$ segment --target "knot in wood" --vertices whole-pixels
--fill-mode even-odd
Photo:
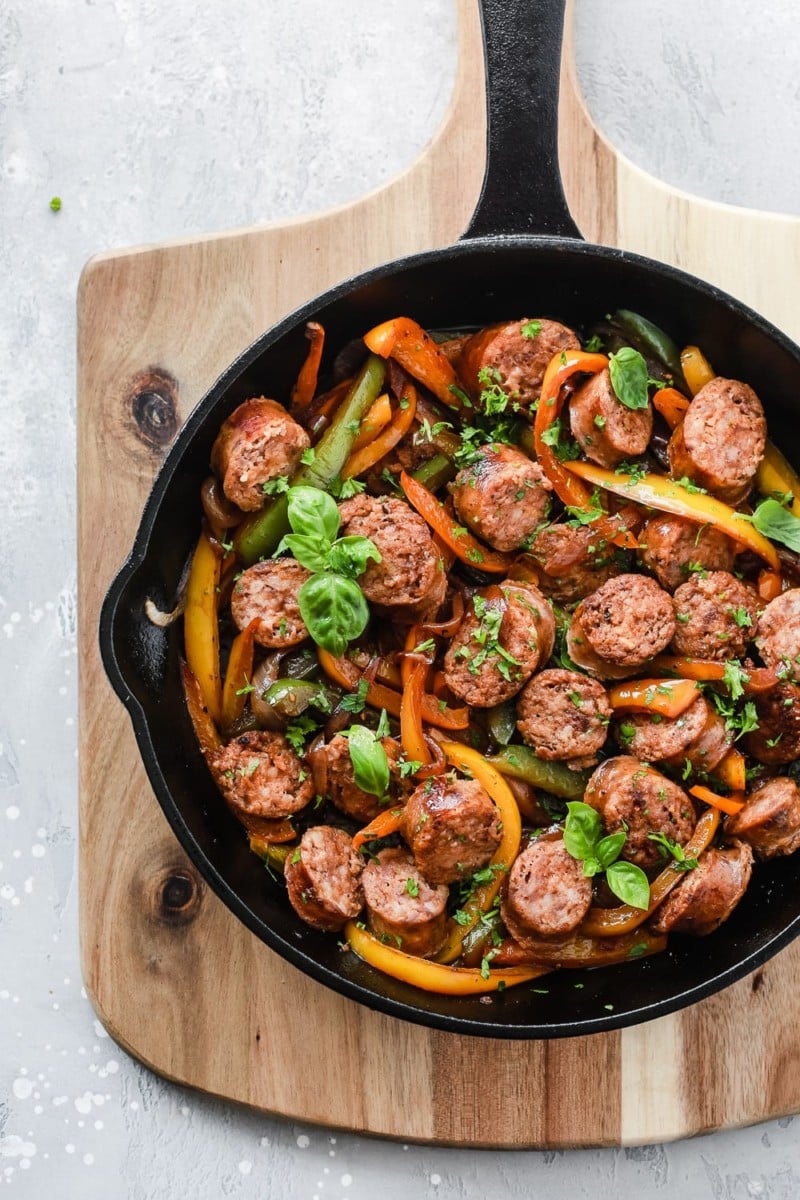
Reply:
[[[157,874],[152,882],[149,900],[151,913],[157,921],[172,926],[184,926],[192,922],[197,916],[201,907],[203,888],[201,881],[190,868],[182,866],[171,866],[163,869]]]
[[[132,417],[137,438],[153,451],[162,452],[168,447],[178,432],[180,423],[177,398],[178,392],[176,381],[168,372],[154,368],[139,374],[134,381],[129,394],[129,409]]]

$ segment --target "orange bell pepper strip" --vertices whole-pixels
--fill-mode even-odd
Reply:
[[[746,760],[743,754],[735,749],[731,749],[717,765],[711,773],[734,792],[744,792],[746,788]]]
[[[680,656],[660,655],[650,661],[650,667],[658,671],[702,682],[722,682],[725,675],[725,663],[711,660],[694,659]],[[769,668],[750,668],[741,679],[743,689],[746,694],[758,694],[769,690],[777,685],[779,681],[775,672]]]
[[[656,713],[671,719],[679,717],[699,696],[700,692],[696,681],[689,679],[646,679],[616,685],[609,689],[608,697],[612,707],[616,710],[630,710]]]
[[[682,369],[687,385],[693,396],[697,394],[703,386],[715,377],[715,371],[702,352],[696,345],[689,345],[682,350],[680,356]]]
[[[653,397],[653,404],[655,408],[661,415],[672,430],[678,426],[685,416],[690,406],[690,400],[675,388],[664,388],[656,391]]]
[[[609,909],[592,907],[578,930],[579,934],[592,937],[613,937],[629,933],[646,922],[684,875],[669,864],[660,873],[653,882],[650,889],[650,903],[646,911],[627,904]],[[709,808],[700,816],[692,836],[683,848],[686,858],[698,858],[712,842],[719,825],[720,815],[716,808]]]
[[[728,797],[724,797],[701,785],[697,785],[689,789],[691,795],[714,808],[733,816],[744,808],[744,800],[742,792]]]
[[[392,415],[391,404],[388,393],[383,393],[374,403],[365,417],[359,433],[352,447],[353,454],[370,443],[390,422]]]
[[[237,809],[234,814],[244,826],[248,833],[250,848],[262,857],[266,857],[266,847],[279,844],[284,844],[295,840],[297,832],[290,820],[286,818],[270,820],[265,818],[259,818],[240,814]]]
[[[781,498],[791,493],[792,499],[789,510],[796,516],[800,518],[800,476],[776,446],[772,442],[767,441],[764,454],[756,474],[756,485],[760,493],[766,497]]]
[[[569,378],[578,373],[596,374],[607,367],[608,359],[606,355],[589,353],[582,351],[567,351],[553,357],[547,367],[543,380],[541,394],[534,421],[534,445],[539,464],[552,484],[554,490],[563,503],[572,507],[583,508],[589,506],[591,498],[590,491],[571,475],[557,456],[553,448],[543,440],[545,434],[559,416],[564,401],[560,391]]]
[[[357,851],[367,842],[389,836],[399,831],[402,823],[404,807],[392,808],[381,812],[369,823],[355,834],[353,838],[353,848]]]
[[[562,464],[572,473],[595,486],[651,508],[680,516],[698,524],[710,524],[737,542],[753,551],[775,570],[779,570],[779,559],[775,547],[749,522],[741,518],[734,508],[707,494],[690,492],[668,477],[654,474],[646,474],[640,477],[617,473],[589,462],[574,461]]]
[[[290,404],[290,412],[293,417],[304,414],[309,407],[316,391],[319,370],[325,339],[325,329],[317,322],[309,321],[305,329],[305,335],[310,343],[309,349],[291,393]]]
[[[407,760],[427,765],[432,761],[432,756],[425,740],[423,728],[422,703],[428,666],[427,662],[421,661],[413,665],[402,694],[400,720],[402,748]]]
[[[489,548],[480,542],[447,511],[432,492],[403,470],[400,476],[401,486],[409,502],[461,561],[489,573],[506,574],[513,560],[512,556],[500,553]]]
[[[477,925],[483,915],[492,907],[503,880],[519,852],[521,837],[521,819],[518,805],[507,783],[496,769],[477,751],[460,743],[446,742],[441,747],[448,763],[462,773],[469,774],[482,785],[498,809],[502,826],[501,840],[488,865],[492,870],[492,879],[475,888],[461,910],[463,924],[451,919],[449,933],[445,944],[436,956],[437,963],[451,963],[461,955],[465,935]]]
[[[421,704],[424,722],[444,729],[454,731],[466,729],[469,725],[469,710],[466,706],[459,708],[451,708],[443,704],[434,696],[424,693]],[[333,681],[353,692],[357,690],[362,672],[346,658],[337,658],[321,647],[317,647],[318,657],[323,670]],[[390,687],[369,681],[366,699],[368,704],[378,709],[385,709],[391,715],[399,718],[401,714],[402,695]]]
[[[181,659],[180,666],[181,679],[188,712],[202,753],[208,763],[223,745],[218,730],[210,714],[197,678],[187,663]]]
[[[199,685],[205,705],[215,723],[219,722],[221,714],[221,687],[218,618],[218,586],[220,581],[221,553],[204,531],[200,536],[191,564],[186,593],[186,605],[184,613],[184,635],[186,659]]]
[[[481,995],[527,982],[549,972],[551,967],[535,965],[484,971],[478,968],[458,968],[413,956],[384,943],[351,920],[345,927],[344,934],[351,950],[370,965],[388,976],[429,992],[454,996]]]
[[[408,432],[414,419],[416,407],[416,390],[409,386],[408,405],[404,408],[398,408],[389,425],[380,432],[370,443],[351,455],[342,470],[341,477],[345,479],[362,475],[384,457]]]
[[[228,729],[243,713],[248,691],[252,690],[250,685],[253,669],[255,632],[258,625],[257,617],[232,642],[222,694],[221,721],[223,728]]]
[[[529,963],[546,963],[557,968],[588,968],[613,965],[663,952],[667,945],[667,938],[644,930],[635,931],[608,939],[590,937],[580,934],[574,934],[568,939],[549,945],[543,940],[534,950],[528,950],[512,939],[506,939],[499,948],[493,963],[499,966],[514,966]]]
[[[757,591],[760,598],[765,601],[768,602],[780,595],[783,588],[783,583],[781,573],[767,569],[764,569],[759,572],[757,583]]]
[[[406,317],[398,317],[375,327],[364,335],[363,340],[371,352],[383,358],[393,357],[409,374],[430,391],[441,401],[452,408],[460,408],[462,403],[460,398],[461,392],[455,370],[444,353],[425,330],[416,322]]]

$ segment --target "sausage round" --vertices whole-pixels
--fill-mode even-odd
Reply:
[[[340,931],[347,921],[356,917],[363,907],[364,899],[361,884],[362,862],[352,846],[352,839],[345,831],[327,825],[309,828],[303,835],[298,848],[286,858],[285,875],[288,897],[296,913],[309,925],[327,932]]]
[[[800,790],[794,781],[786,777],[778,777],[768,781],[750,796],[742,810],[726,820],[725,837],[741,838],[750,844],[759,860],[792,854],[800,847]]]
[[[541,759],[565,761],[575,769],[594,765],[597,753],[605,742],[612,710],[605,690],[600,683],[576,672],[560,669],[547,669],[534,676],[524,688],[517,701],[517,726],[524,740]]]
[[[493,325],[472,335],[462,348],[458,362],[458,371],[467,389],[478,400],[484,384],[479,377],[482,371],[499,372],[499,383],[521,410],[526,410],[538,400],[545,371],[553,356],[563,351],[580,349],[579,339],[571,329],[555,321],[542,318],[532,322],[526,319]],[[523,330],[533,331],[538,324],[538,332],[532,337],[526,337]]]
[[[731,914],[745,893],[751,877],[753,856],[750,846],[740,840],[723,849],[711,848],[704,853],[695,868],[685,872],[683,879],[669,894],[650,922],[650,928],[657,934],[679,933],[704,936],[714,932]]]
[[[569,402],[569,415],[572,434],[590,460],[602,466],[612,468],[624,460],[645,454],[653,431],[653,413],[649,402],[646,408],[633,410],[621,403],[614,392],[608,368],[592,377],[574,392]]]
[[[303,451],[311,445],[308,434],[276,401],[261,397],[246,400],[223,423],[211,450],[211,466],[222,482],[223,491],[228,499],[245,512],[260,510],[265,502],[264,484],[272,479],[292,474]]]
[[[597,533],[587,526],[576,527],[562,524],[552,524],[539,532],[534,539],[530,552],[539,569],[540,588],[543,594],[560,604],[570,604],[587,596],[620,571],[620,560],[625,561],[624,556],[611,545],[598,538]]]
[[[575,614],[590,649],[604,662],[616,667],[637,669],[668,645],[676,629],[671,597],[649,577],[633,574],[623,574],[610,579],[581,602]]]
[[[553,650],[555,634],[555,622],[551,607],[533,584],[505,582],[501,589],[503,602],[487,599],[486,591],[477,593],[470,604],[463,620],[446,653],[443,666],[447,685],[454,694],[472,706],[482,708],[492,707],[515,695],[538,668],[546,662]]]
[[[620,756],[605,760],[591,775],[585,794],[585,801],[601,812],[606,834],[624,830],[627,835],[621,854],[622,858],[646,869],[658,866],[661,861],[658,843],[650,839],[649,834],[662,833],[678,844],[685,845],[694,830],[695,815],[692,803],[680,787],[649,766],[630,756]]]
[[[501,916],[511,936],[526,949],[535,939],[564,937],[576,929],[587,913],[592,899],[592,881],[583,875],[582,864],[568,853],[562,839],[541,838],[531,842],[518,856],[512,865],[501,906]]]
[[[447,918],[446,909],[449,893],[445,885],[431,885],[420,872],[411,854],[402,849],[384,849],[368,863],[363,872],[362,882],[367,911],[367,922],[373,933],[407,953],[424,957],[435,954],[443,944],[447,933]]]
[[[728,503],[735,505],[747,496],[764,452],[766,437],[766,423],[761,402],[751,387],[739,381],[716,377],[703,386],[693,399],[684,419],[673,432],[668,445],[670,472],[673,478],[687,477]]]
[[[510,551],[523,547],[534,532],[547,518],[550,503],[549,496],[552,486],[539,465],[515,448],[494,442],[481,448],[476,459],[459,473],[451,486],[455,510],[463,523],[490,545],[499,551]]]
[[[800,677],[800,589],[789,589],[768,603],[758,621],[755,643],[762,658],[767,665],[780,671],[785,670],[787,677],[797,681]]]
[[[258,731],[245,733],[233,739],[212,757],[212,772],[217,784],[229,805],[245,814],[271,819],[283,818],[302,809],[313,799],[314,789],[310,774],[303,767],[300,759],[282,734]]]
[[[446,777],[433,778],[416,788],[406,804],[401,832],[412,852],[418,868],[428,881],[435,884],[447,884],[466,878],[489,862],[502,837],[502,824],[497,808],[481,784],[474,780],[455,779]]]
[[[373,540],[381,555],[381,562],[371,561],[358,581],[366,600],[387,608],[414,605],[427,598],[440,583],[441,561],[426,524],[405,502],[395,497],[376,497],[363,493],[341,503],[339,509],[342,520],[342,536],[364,536]]]
[[[690,565],[708,571],[731,571],[737,550],[732,540],[710,525],[699,525],[680,517],[668,514],[656,514],[646,522],[639,536],[639,558],[643,566],[654,574],[660,585],[672,593],[688,579]]]
[[[365,824],[378,815],[387,806],[378,797],[362,790],[355,782],[354,771],[350,755],[348,739],[337,733],[320,751],[324,756],[327,774],[327,796],[338,809],[355,820]],[[400,748],[394,739],[384,738],[381,743],[388,757],[390,772],[390,790],[394,797],[398,792],[399,772],[397,764],[400,756]]]
[[[280,559],[259,562],[243,572],[234,585],[231,596],[231,615],[239,630],[247,628],[251,621],[256,620],[255,641],[261,646],[280,649],[297,645],[309,636],[300,612],[298,594],[302,585],[310,576],[310,572],[294,559]]]
[[[674,595],[676,622],[672,648],[677,655],[718,661],[743,657],[748,643],[753,637],[760,607],[758,597],[753,590],[726,571],[713,571],[708,573],[700,572],[677,589]]]
[[[747,752],[762,763],[769,765],[785,765],[800,757],[800,687],[791,683],[785,683],[755,697],[755,707],[758,727],[746,735],[744,740]]]
[[[673,767],[683,767],[687,759],[695,770],[706,772],[717,766],[733,744],[733,734],[728,730],[724,721],[704,696],[698,694],[697,698],[679,717],[672,719],[649,713],[631,713],[619,718],[614,727],[614,737],[624,750],[643,762],[662,762]]]

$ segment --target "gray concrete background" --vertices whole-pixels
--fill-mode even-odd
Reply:
[[[78,965],[76,909],[76,679],[74,298],[80,266],[95,250],[248,224],[321,208],[355,197],[408,165],[435,129],[446,108],[456,63],[453,0],[340,0],[172,0],[2,0],[0,18],[0,462],[7,495],[0,539],[0,676],[5,683],[0,711],[0,1182],[10,1196],[92,1200],[230,1196],[322,1200],[527,1196],[566,1200],[669,1195],[684,1200],[794,1200],[800,1193],[800,1151],[792,1119],[663,1147],[566,1153],[488,1153],[410,1147],[361,1139],[269,1119],[168,1086],[131,1060],[104,1035],[82,991]],[[661,177],[712,198],[800,214],[796,0],[773,0],[757,14],[741,0],[577,0],[580,73],[599,124],[632,159]],[[55,194],[64,202],[57,215],[48,206]]]

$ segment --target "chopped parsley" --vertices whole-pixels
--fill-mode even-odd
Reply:
[[[537,337],[541,332],[542,326],[540,321],[536,320],[531,320],[522,324],[520,331],[523,338],[532,340]]]
[[[289,480],[288,476],[284,475],[265,481],[262,485],[262,491],[269,496],[274,496],[286,493],[289,489]]]

